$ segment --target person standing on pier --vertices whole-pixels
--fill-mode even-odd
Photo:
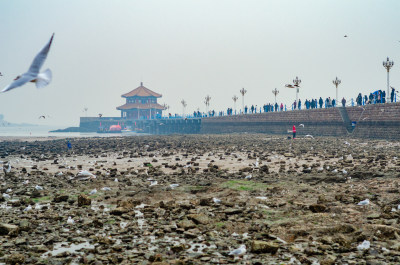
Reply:
[[[342,105],[344,108],[346,104],[346,100],[343,96],[342,101]]]

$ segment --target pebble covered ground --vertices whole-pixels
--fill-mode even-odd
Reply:
[[[143,136],[112,138],[71,138],[72,150],[67,149],[66,139],[0,139],[0,264],[271,264],[400,264],[400,158],[400,142],[342,138],[299,138],[291,141],[284,136],[271,136],[256,134],[235,135]]]

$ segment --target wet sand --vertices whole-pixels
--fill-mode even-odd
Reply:
[[[400,143],[376,140],[324,138],[287,140],[284,136],[245,135],[146,136],[114,138],[72,138],[72,150],[67,149],[66,140],[61,138],[0,138],[0,166],[7,168],[11,163],[11,172],[0,173],[1,192],[0,205],[0,263],[59,264],[94,264],[98,263],[133,264],[353,264],[395,264],[400,262],[399,192],[400,162],[398,158]],[[246,252],[240,257],[229,256],[230,251],[242,245],[246,245]],[[370,202],[366,205],[357,205],[366,199]],[[83,169],[87,174],[78,174]]]

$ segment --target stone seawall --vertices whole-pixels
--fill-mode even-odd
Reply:
[[[396,139],[400,140],[400,103],[394,103],[390,104],[380,104],[357,107],[346,107],[349,120],[344,119],[338,108],[303,110],[280,112],[274,112],[253,114],[230,116],[203,118],[200,133],[259,133],[288,134],[288,130],[292,129],[293,124],[296,125],[298,135],[303,135],[310,134],[314,136],[349,136],[370,138],[391,139]],[[356,122],[356,126],[354,130],[349,129],[349,123]],[[298,126],[304,123],[304,127]]]
[[[99,129],[100,125],[105,128],[109,128],[111,125],[115,125],[119,124],[123,129],[126,125],[131,128],[137,132],[153,134],[172,134],[176,133],[181,134],[190,134],[199,133],[201,124],[201,118],[193,119],[164,119],[142,120],[132,120],[123,118],[115,117],[81,117],[79,131],[84,132],[95,132]]]
[[[348,112],[349,116],[352,120],[358,122],[351,136],[362,138],[389,139],[400,140],[400,102],[397,103],[369,105],[360,107],[356,107],[348,108]]]
[[[116,124],[127,125],[146,133],[155,134],[187,134],[200,133],[207,134],[230,133],[252,133],[285,134],[289,135],[293,125],[296,125],[298,136],[303,136],[309,134],[315,136],[338,136],[342,137],[346,136],[363,138],[400,140],[400,103],[392,103],[388,104],[380,104],[355,107],[321,109],[289,111],[285,112],[274,112],[216,117],[189,119],[137,120],[127,120],[123,118],[115,117],[81,117],[80,128],[83,131],[96,131],[100,125],[107,127]],[[352,127],[351,122],[355,122],[356,126]],[[304,127],[298,126],[304,123]]]

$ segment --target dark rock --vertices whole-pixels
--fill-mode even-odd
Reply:
[[[10,224],[0,223],[0,235],[6,235],[17,234],[19,230],[19,227],[15,225]]]
[[[91,199],[87,196],[83,194],[81,194],[82,195],[79,195],[78,200],[78,204],[79,208],[80,206],[84,206],[91,205]]]
[[[128,212],[128,209],[127,209],[123,207],[118,207],[114,209],[110,212],[110,214],[115,215],[121,216],[123,214]]]
[[[6,258],[6,263],[9,264],[15,265],[16,264],[23,264],[25,261],[25,256],[22,254],[15,253],[17,254],[12,254],[7,257]]]
[[[325,212],[327,211],[327,207],[325,205],[321,204],[312,204],[314,205],[310,205],[309,208],[312,212],[317,213]]]
[[[68,195],[60,195],[55,197],[54,196],[53,202],[59,203],[60,202],[64,202],[68,201],[69,197]]]

